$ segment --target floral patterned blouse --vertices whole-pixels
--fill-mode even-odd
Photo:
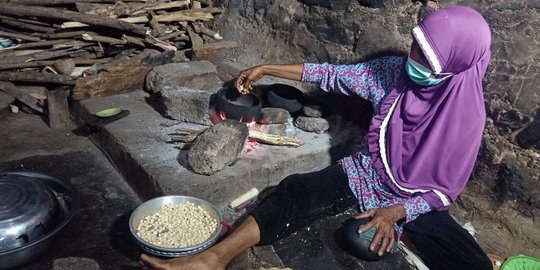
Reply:
[[[397,87],[398,81],[403,80],[402,76],[406,76],[403,66],[405,58],[401,57],[384,57],[352,65],[334,65],[326,63],[321,64],[305,63],[303,68],[302,81],[318,83],[323,91],[343,94],[348,96],[356,95],[365,99],[372,103],[376,115],[379,110],[379,106],[389,93]],[[368,149],[367,137],[364,138],[357,152],[340,160],[342,166],[348,177],[350,188],[358,199],[360,210],[365,211],[376,208],[386,208],[400,203],[404,206],[406,214],[406,222],[412,221],[422,214],[432,210],[428,203],[420,196],[400,197],[394,194],[380,179],[376,171],[372,166],[371,155]],[[395,225],[397,236],[401,236],[403,222]]]

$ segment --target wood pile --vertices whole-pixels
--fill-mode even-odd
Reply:
[[[12,95],[34,111],[50,114],[49,110],[60,106],[48,106],[46,101],[53,90],[56,94],[54,99],[48,101],[58,100],[67,92],[74,100],[103,96],[103,89],[115,89],[116,93],[143,85],[140,81],[115,86],[118,81],[127,81],[142,77],[154,66],[172,61],[176,51],[191,51],[206,47],[205,41],[211,41],[211,48],[221,47],[213,43],[225,42],[220,35],[205,26],[203,22],[212,20],[215,15],[223,12],[223,8],[213,7],[211,0],[51,0],[0,0],[0,90]],[[100,73],[108,71],[106,75]]]

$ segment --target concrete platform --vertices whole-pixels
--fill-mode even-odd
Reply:
[[[195,196],[209,201],[223,209],[230,201],[254,187],[262,190],[277,183],[287,175],[299,172],[306,172],[325,167],[342,155],[352,144],[349,140],[352,130],[335,126],[335,132],[320,134],[301,131],[289,124],[288,135],[299,137],[304,144],[299,147],[273,146],[250,142],[246,143],[245,149],[234,164],[209,176],[200,175],[189,170],[186,160],[187,150],[179,150],[165,142],[171,138],[167,135],[179,127],[200,128],[205,127],[193,124],[181,123],[162,117],[146,100],[149,95],[141,91],[98,99],[84,100],[74,106],[74,110],[82,119],[100,110],[111,107],[118,107],[131,111],[128,116],[105,126],[100,132],[90,135],[90,139],[96,143],[109,157],[141,199],[146,200],[157,196],[173,194]]]

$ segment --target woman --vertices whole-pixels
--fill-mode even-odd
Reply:
[[[323,90],[348,95],[357,95],[370,101],[375,109],[369,131],[358,152],[342,159],[339,163],[317,172],[292,175],[284,179],[276,188],[230,236],[208,250],[197,255],[165,261],[141,255],[141,266],[158,269],[223,269],[232,258],[250,246],[269,244],[322,216],[338,214],[356,203],[362,212],[354,218],[371,217],[371,221],[358,229],[360,233],[376,226],[377,232],[370,247],[373,251],[380,241],[379,256],[389,251],[404,231],[418,253],[430,269],[492,269],[490,260],[470,235],[449,216],[448,207],[463,189],[471,173],[479,148],[485,121],[482,81],[490,59],[490,30],[484,18],[474,10],[466,7],[447,7],[434,12],[412,31],[413,43],[408,57],[385,57],[354,65],[307,64],[289,65],[261,65],[241,72],[235,86],[244,94],[252,90],[252,83],[267,75],[290,79],[318,83]]]

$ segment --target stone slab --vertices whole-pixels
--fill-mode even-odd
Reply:
[[[188,122],[205,125],[210,125],[211,121],[208,114],[209,107],[209,103],[211,99],[211,94],[210,92],[177,86],[165,86],[161,92],[161,98],[155,98],[156,103],[157,102],[162,104],[158,105],[163,111],[165,116],[176,120]]]
[[[172,86],[178,86],[207,91],[213,93],[220,89],[222,85],[222,81],[216,75],[217,71],[215,65],[207,61],[194,61],[190,62],[172,63],[155,67],[150,71],[146,77],[146,89],[151,92],[161,92],[165,87]]]

